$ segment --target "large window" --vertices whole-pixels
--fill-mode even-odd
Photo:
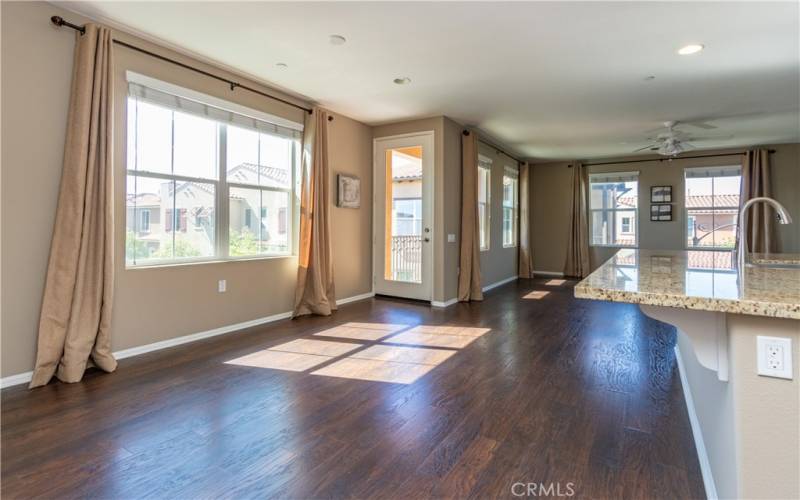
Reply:
[[[518,169],[511,167],[506,167],[503,179],[503,231],[502,235],[504,247],[512,247],[516,246],[517,238],[518,199]]]
[[[292,251],[297,199],[297,167],[301,126],[278,118],[130,73],[127,109],[128,145],[126,200],[126,263],[130,266],[235,258],[289,255]]]
[[[736,241],[741,181],[741,170],[738,165],[728,167],[714,167],[690,168],[685,170],[686,247],[690,249],[733,249]]]
[[[488,251],[490,247],[490,222],[491,200],[491,170],[492,164],[491,160],[483,156],[479,156],[478,175],[478,211],[479,235],[480,251]]]
[[[591,244],[595,246],[636,247],[638,243],[638,226],[637,222],[638,196],[638,172],[626,172],[622,173],[607,173],[590,175],[590,206]]]

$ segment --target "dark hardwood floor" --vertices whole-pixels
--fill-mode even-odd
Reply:
[[[531,483],[539,496],[574,493],[577,498],[700,498],[704,491],[673,352],[675,330],[641,315],[636,306],[576,300],[570,283],[549,286],[546,280],[522,280],[490,291],[483,303],[461,304],[440,310],[404,301],[373,299],[344,306],[332,317],[289,320],[121,361],[116,374],[89,373],[82,384],[54,384],[32,391],[20,386],[2,392],[2,498],[267,498],[423,498],[428,497],[475,498],[514,497]],[[380,324],[393,339],[359,324],[311,335],[354,322]],[[469,326],[473,330],[412,329],[418,325]],[[300,372],[244,365],[277,363]],[[550,292],[528,300],[522,297],[533,290]],[[361,380],[347,377],[377,378],[411,383]],[[421,347],[396,349],[397,343]],[[246,356],[270,348],[267,355]]]

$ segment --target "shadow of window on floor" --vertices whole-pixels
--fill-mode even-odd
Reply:
[[[309,371],[313,375],[403,384],[411,384],[491,329],[474,327],[421,325],[408,329],[410,325],[370,323],[346,323],[314,334],[309,338],[300,338],[228,361],[225,364],[299,372]],[[339,342],[326,337],[356,340],[361,342]]]

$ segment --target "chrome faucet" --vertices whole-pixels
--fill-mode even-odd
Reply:
[[[767,197],[757,197],[749,200],[743,205],[739,213],[738,242],[737,263],[738,269],[743,270],[746,264],[747,242],[745,234],[747,223],[747,211],[754,203],[763,202],[770,204],[776,211],[779,224],[792,224],[792,219],[785,207],[775,200]]]

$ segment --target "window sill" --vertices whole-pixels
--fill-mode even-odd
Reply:
[[[293,254],[287,254],[285,255],[277,255],[250,257],[234,257],[222,259],[218,258],[195,260],[189,260],[177,262],[158,262],[135,265],[129,265],[126,261],[125,270],[137,270],[180,267],[200,265],[217,264],[240,262],[262,261],[271,260],[293,258],[298,257]]]

